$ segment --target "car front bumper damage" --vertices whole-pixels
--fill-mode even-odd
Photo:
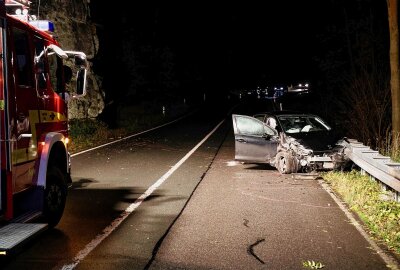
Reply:
[[[286,139],[287,144],[282,144],[282,148],[283,148],[292,153],[292,156],[297,160],[297,164],[298,171],[304,172],[308,172],[326,170],[337,170],[345,168],[349,161],[348,157],[344,153],[344,147],[341,146],[340,142],[332,149],[326,151],[316,152],[312,150],[305,147],[294,139],[290,137]]]

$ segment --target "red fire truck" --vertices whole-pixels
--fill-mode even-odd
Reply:
[[[86,95],[87,56],[82,52],[66,51],[61,48],[52,31],[54,27],[51,21],[37,20],[27,12],[30,2],[26,0],[0,0],[0,162],[1,166],[0,175],[0,255],[9,255],[29,239],[47,228],[56,226],[62,217],[66,200],[68,187],[71,183],[70,170],[70,156],[68,150],[68,120],[67,103],[69,99]],[[72,70],[76,71],[75,77]]]

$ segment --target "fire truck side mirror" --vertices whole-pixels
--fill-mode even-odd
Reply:
[[[86,56],[85,55],[77,54],[77,56],[76,54],[74,58],[75,60],[75,65],[78,66],[86,66],[87,64]]]
[[[73,60],[76,68],[78,68],[76,75],[76,95],[73,96],[77,98],[84,96],[85,94],[86,96],[86,84],[87,70],[88,64],[86,55],[82,52],[72,51],[65,51],[65,52],[68,56],[69,59]]]
[[[65,65],[63,66],[64,72],[64,77],[65,83],[69,83],[71,81],[73,73],[71,68],[69,66]]]
[[[76,82],[76,90],[77,96],[75,97],[80,97],[86,95],[86,75],[87,71],[86,68],[82,67],[77,71]]]

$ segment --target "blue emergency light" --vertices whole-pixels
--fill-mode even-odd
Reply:
[[[28,22],[30,23],[30,24],[43,31],[50,32],[54,32],[54,23],[48,20],[33,20]]]

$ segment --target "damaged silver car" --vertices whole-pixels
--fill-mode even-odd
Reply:
[[[251,116],[233,114],[232,116],[235,139],[235,159],[240,161],[260,163],[269,163],[276,168],[280,173],[285,174],[300,172],[308,172],[324,170],[336,170],[345,168],[351,163],[344,153],[343,138],[334,131],[322,118],[317,115],[286,111],[278,111],[274,112],[262,113]]]

